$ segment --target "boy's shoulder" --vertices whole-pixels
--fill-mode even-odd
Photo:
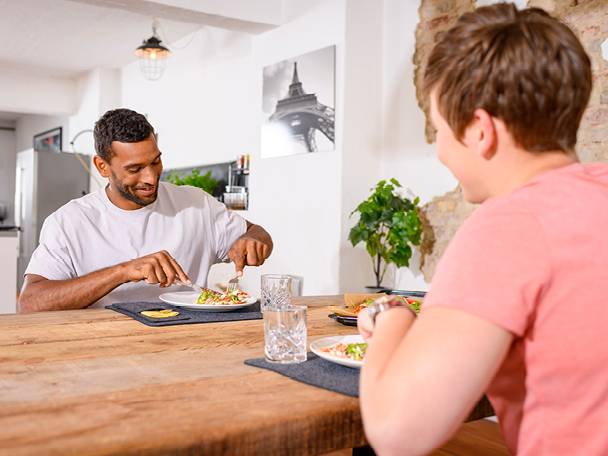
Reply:
[[[564,167],[546,172],[536,177],[525,185],[507,195],[491,198],[482,203],[464,223],[465,230],[479,233],[484,230],[499,232],[519,233],[522,238],[551,233],[587,229],[584,225],[594,220],[604,225],[604,209],[608,204],[608,164],[600,163],[586,164],[576,163]]]
[[[482,214],[489,214],[509,212],[526,212],[531,213],[552,212],[559,208],[565,207],[574,202],[595,195],[608,196],[608,163],[595,163],[587,164],[575,163],[570,165],[544,172],[531,180],[526,184],[507,195],[491,198],[484,202],[479,209]]]

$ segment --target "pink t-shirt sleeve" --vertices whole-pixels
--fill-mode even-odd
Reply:
[[[498,207],[480,207],[462,226],[452,240],[438,265],[424,304],[425,309],[436,306],[458,309],[477,316],[501,327],[519,337],[523,336],[533,319],[537,302],[550,278],[550,263],[546,240],[540,225],[533,216],[524,212],[502,212]]]

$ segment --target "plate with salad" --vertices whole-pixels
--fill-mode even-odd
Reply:
[[[328,316],[339,323],[349,326],[357,326],[357,317],[359,313],[373,303],[377,298],[390,296],[394,299],[402,301],[403,304],[408,304],[417,314],[421,311],[421,306],[424,300],[424,296],[411,296],[408,294],[390,294],[392,295],[380,294],[369,295],[361,294],[344,294],[345,306],[329,306],[328,308],[332,313]]]
[[[362,368],[363,362],[367,348],[367,344],[360,335],[350,335],[348,336],[334,336],[322,338],[315,341],[310,344],[311,351],[325,360],[353,368]]]
[[[222,292],[204,288],[201,294],[193,291],[186,291],[163,293],[158,297],[163,301],[173,305],[173,306],[186,308],[191,310],[195,310],[211,312],[225,312],[237,310],[254,304],[257,300],[244,291],[238,289],[230,292]]]

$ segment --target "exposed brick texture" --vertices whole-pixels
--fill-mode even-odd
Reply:
[[[434,43],[434,39],[436,34],[449,28],[456,20],[461,15],[466,12],[474,10],[476,1],[474,0],[422,0],[419,9],[419,21],[416,31],[416,47],[414,56],[415,74],[415,81],[418,103],[421,108],[424,112],[427,120],[425,126],[426,139],[430,143],[434,142],[435,138],[435,131],[429,119],[429,106],[428,99],[424,97],[421,90],[424,71],[424,65]]]

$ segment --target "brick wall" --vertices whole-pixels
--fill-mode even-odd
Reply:
[[[578,138],[577,150],[582,162],[599,161],[608,162],[608,62],[602,59],[600,45],[608,36],[608,0],[528,0],[528,6],[540,7],[561,19],[571,27],[581,40],[592,60],[594,87],[589,105],[584,116]],[[445,195],[436,198],[424,206],[426,239],[421,249],[422,255],[422,271],[426,280],[430,282],[438,261],[459,226],[474,211],[474,206],[465,202],[458,188]],[[414,57],[416,86],[419,104],[427,116],[426,131],[427,142],[434,142],[435,133],[428,119],[428,100],[424,99],[420,91],[420,81],[424,70],[423,65],[430,50],[436,33],[449,27],[461,13],[475,9],[475,0],[422,0],[419,10],[420,21],[416,33],[416,49]]]

